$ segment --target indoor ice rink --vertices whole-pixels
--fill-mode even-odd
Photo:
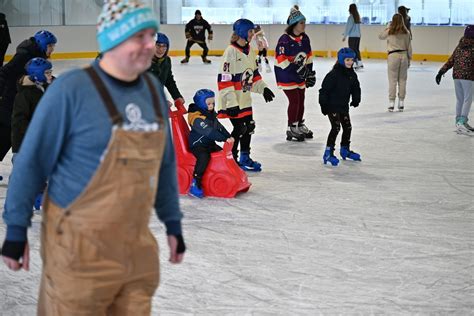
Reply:
[[[347,44],[341,42],[344,25],[315,25],[306,26],[315,52],[316,85],[306,91],[306,124],[314,133],[314,138],[301,142],[290,142],[285,139],[288,100],[276,85],[274,73],[261,72],[263,79],[276,96],[273,102],[266,103],[261,95],[252,94],[256,131],[252,139],[252,158],[262,163],[262,172],[247,174],[252,184],[249,191],[232,199],[179,197],[184,216],[183,229],[187,247],[184,263],[177,265],[169,264],[164,226],[153,215],[151,225],[160,246],[161,280],[153,300],[153,315],[470,315],[474,312],[474,137],[455,133],[455,94],[451,70],[444,76],[439,87],[434,78],[463,34],[464,26],[412,26],[414,58],[408,72],[407,94],[404,112],[388,112],[387,62],[384,58],[385,42],[377,38],[382,25],[363,25],[361,47],[365,67],[357,72],[362,92],[360,107],[351,108],[352,131],[351,148],[361,154],[362,162],[342,161],[337,167],[323,164],[322,159],[330,126],[327,117],[322,115],[318,101],[318,93],[322,80],[335,63],[334,52]],[[210,65],[202,64],[197,47],[187,66],[180,64],[185,43],[183,25],[162,25],[160,30],[170,36],[173,74],[188,105],[197,89],[206,88],[217,91],[216,79],[220,62],[217,52],[226,48],[231,32],[231,25],[213,25],[215,38],[211,45]],[[30,271],[13,272],[0,264],[0,315],[35,315],[42,266],[39,254],[39,236],[42,217],[41,212],[35,212],[28,236],[32,256]],[[40,26],[55,33],[59,39],[52,61],[54,75],[91,63],[93,58],[76,58],[74,54],[90,57],[96,51],[94,26]],[[18,43],[35,32],[39,26],[9,26],[13,41],[6,55],[11,54]],[[3,208],[11,167],[11,152],[0,164],[0,204]],[[284,28],[284,24],[263,26],[273,48]],[[334,1],[340,3],[346,20],[346,6],[353,1]],[[5,235],[6,225],[0,222],[0,238]],[[417,1],[394,1],[408,6]],[[222,119],[223,124],[231,130],[231,123]],[[451,1],[425,1],[437,4]],[[340,134],[336,143],[339,149]]]

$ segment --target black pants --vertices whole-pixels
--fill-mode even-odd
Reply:
[[[216,144],[212,146],[207,147],[203,146],[198,146],[191,148],[191,151],[196,158],[196,164],[194,170],[193,176],[196,180],[199,188],[202,188],[201,183],[202,178],[209,163],[211,157],[211,153],[216,152],[222,150],[222,148]]]
[[[202,49],[203,47],[203,52],[202,56],[204,59],[207,55],[209,51],[209,50],[206,43],[204,42],[195,42],[191,40],[188,40],[187,43],[185,50],[186,57],[189,58],[190,56],[190,51],[191,47],[195,44],[198,44]]]
[[[349,37],[348,41],[349,47],[350,48],[355,51],[356,55],[356,60],[360,61],[361,60],[360,49],[359,51],[360,43],[360,37]]]
[[[263,49],[259,51],[258,56],[262,56],[266,58],[267,56],[267,50],[268,49],[264,48]]]
[[[0,44],[0,67],[2,67],[4,60],[5,55],[9,44],[8,43],[4,44],[2,44],[4,43]]]
[[[327,147],[335,147],[336,139],[342,125],[343,134],[342,132],[341,146],[350,146],[350,140],[352,127],[350,119],[349,113],[329,113],[328,115],[331,125],[331,129],[327,139]]]
[[[12,114],[10,110],[2,103],[3,99],[0,103],[0,161],[2,161],[10,149],[11,147],[11,118]]]
[[[250,152],[251,135],[249,132],[253,133],[253,131],[249,131],[248,127],[253,119],[252,115],[250,115],[245,117],[241,118],[230,119],[233,126],[233,131],[232,129],[231,135],[234,139],[234,144],[232,150],[233,156],[237,161],[239,142],[240,144],[240,150],[243,152]]]

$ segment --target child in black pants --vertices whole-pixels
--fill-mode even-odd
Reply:
[[[217,114],[214,110],[215,104],[215,95],[213,91],[206,89],[202,89],[197,91],[193,99],[194,103],[190,104],[188,111],[188,121],[191,127],[191,131],[189,137],[189,142],[190,150],[196,158],[196,163],[193,175],[193,181],[190,189],[189,194],[199,198],[204,197],[202,186],[202,180],[203,176],[211,157],[211,153],[222,150],[223,149],[214,142],[233,142],[234,140],[231,135],[217,119]]]
[[[356,108],[359,104],[361,99],[361,90],[357,75],[353,69],[354,59],[356,56],[355,52],[349,48],[342,48],[338,53],[338,60],[331,71],[327,74],[322,83],[322,87],[319,91],[319,102],[321,106],[321,110],[324,115],[328,115],[331,125],[331,130],[328,136],[326,149],[323,156],[323,161],[325,165],[329,161],[333,166],[337,166],[339,161],[334,154],[334,149],[337,136],[342,125],[343,130],[341,142],[340,154],[344,161],[347,158],[357,161],[361,161],[361,155],[350,150],[350,139],[352,126],[349,114],[349,100],[352,98],[350,105]]]

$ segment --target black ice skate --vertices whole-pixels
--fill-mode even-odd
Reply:
[[[187,64],[189,61],[189,57],[185,57],[182,61],[181,59],[181,64]]]
[[[300,132],[300,133],[304,135],[304,138],[311,139],[313,138],[313,133],[304,123],[305,120],[302,120],[302,121],[298,123],[298,128]]]
[[[302,141],[304,141],[305,137],[300,131],[298,125],[298,123],[294,123],[289,126],[288,127],[286,133],[287,137],[286,138],[287,141],[290,141],[294,139],[299,142]]]
[[[206,57],[202,56],[202,59],[203,63],[207,64],[211,64],[211,60],[207,59]]]

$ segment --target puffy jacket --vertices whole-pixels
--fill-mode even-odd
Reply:
[[[351,106],[358,106],[361,100],[361,90],[357,75],[353,69],[354,68],[347,68],[337,63],[329,73],[327,74],[322,83],[321,89],[319,91],[319,102],[321,106],[322,113],[325,115],[329,113],[349,113],[349,101],[352,96]]]
[[[207,111],[205,112],[200,109],[193,103],[191,103],[188,110],[188,120],[191,130],[189,137],[189,144],[190,148],[198,146],[203,146],[205,147],[214,146],[216,141],[223,142],[232,136],[218,120],[215,111]]]
[[[5,108],[7,112],[11,112],[17,91],[16,84],[21,77],[26,74],[25,69],[26,62],[35,57],[39,57],[46,58],[46,55],[40,49],[33,37],[20,43],[16,50],[16,53],[13,57],[7,64],[0,68],[0,94],[2,97],[2,102],[1,106]]]
[[[12,140],[12,152],[16,154],[19,150],[29,124],[33,116],[33,114],[40,100],[44,93],[44,89],[38,86],[30,80],[27,76],[22,76],[18,85],[18,92],[15,98],[12,116],[12,123],[11,121],[12,132],[11,136]]]
[[[462,37],[459,43],[450,57],[448,61],[444,64],[440,70],[440,73],[445,74],[449,69],[453,68],[453,79],[461,79],[474,81],[474,38],[468,38]]]

